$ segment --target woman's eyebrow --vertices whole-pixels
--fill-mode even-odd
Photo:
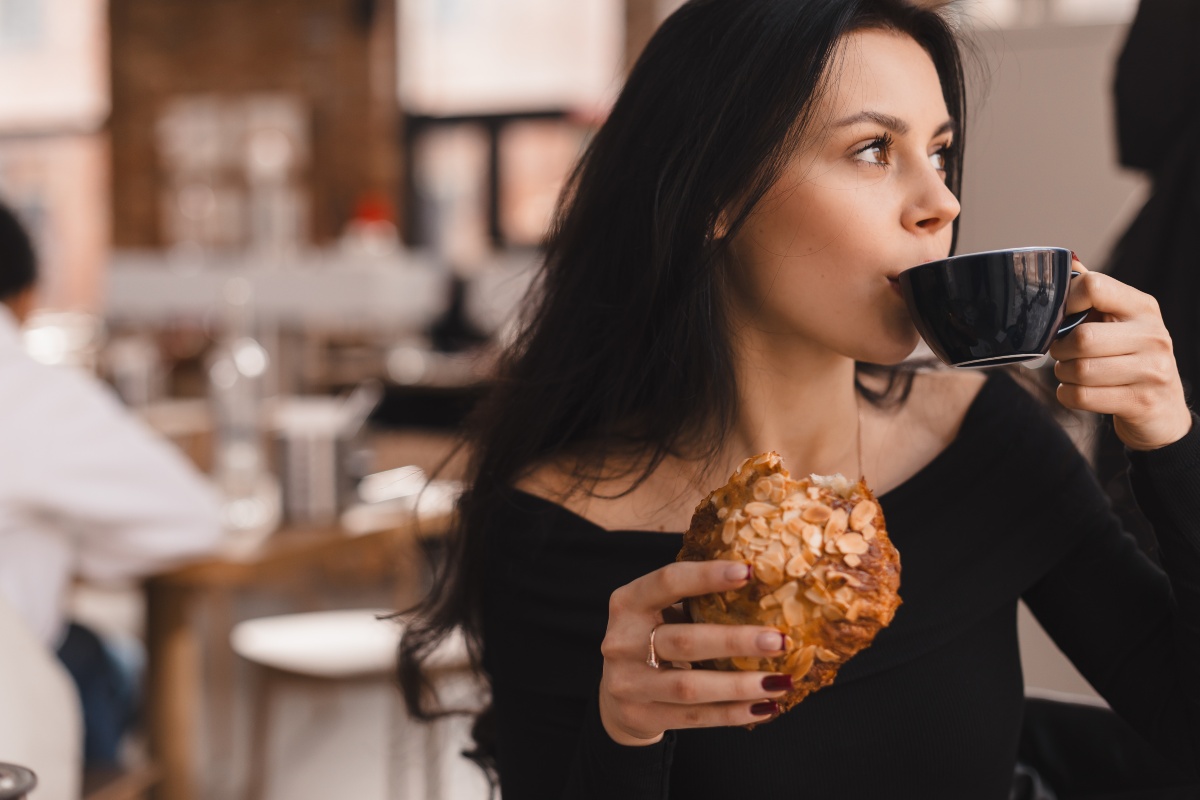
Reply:
[[[911,127],[904,121],[892,115],[880,112],[867,110],[841,119],[833,123],[832,127],[839,128],[862,122],[873,122],[887,129],[900,135],[906,135]],[[952,119],[948,119],[940,125],[933,135],[935,137],[954,130],[955,124]]]

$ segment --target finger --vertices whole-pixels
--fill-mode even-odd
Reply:
[[[1160,356],[1144,353],[1095,358],[1081,358],[1055,363],[1054,375],[1061,383],[1085,386],[1125,386],[1138,383],[1153,383],[1173,374],[1175,367],[1174,359],[1169,356]]]
[[[702,669],[687,670],[659,670],[632,692],[633,698],[644,701],[686,705],[742,701],[752,701],[783,696],[794,687],[792,676],[758,671],[739,672]]]
[[[617,589],[610,598],[610,619],[619,614],[628,612],[657,615],[664,609],[688,597],[740,588],[746,584],[751,574],[750,566],[742,562],[720,561],[680,562],[670,564],[635,580]]]
[[[1064,383],[1057,388],[1057,396],[1060,402],[1068,408],[1100,414],[1125,415],[1133,416],[1145,411],[1149,404],[1148,397],[1134,385],[1112,386],[1087,386]]]
[[[789,645],[788,638],[777,629],[765,627],[745,625],[695,623],[683,625],[662,625],[657,628],[655,635],[656,650],[660,657],[673,661],[694,661],[741,656],[754,657],[778,655],[786,651]]]
[[[1081,358],[1097,358],[1130,355],[1138,352],[1141,331],[1130,323],[1106,322],[1085,322],[1058,340],[1054,342],[1049,351],[1051,357],[1060,361],[1068,361]]]
[[[1071,281],[1065,312],[1069,314],[1091,309],[1097,312],[1110,315],[1117,320],[1127,320],[1147,315],[1159,316],[1158,305],[1154,298],[1102,273],[1080,270],[1076,270],[1085,273]]]
[[[764,699],[748,703],[744,701],[734,702],[689,705],[657,704],[652,707],[652,712],[664,729],[675,729],[738,726],[768,721],[779,715],[780,709],[774,701]]]

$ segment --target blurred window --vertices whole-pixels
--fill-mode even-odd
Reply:
[[[40,40],[43,34],[43,0],[0,0],[0,50],[20,49],[35,46]]]
[[[955,0],[954,4],[969,22],[984,27],[1031,27],[1063,25],[1119,24],[1131,21],[1136,10],[1138,0]]]
[[[408,113],[435,116],[491,114],[552,109],[589,108],[606,105],[619,89],[623,59],[624,0],[399,0],[399,88],[401,105]]]

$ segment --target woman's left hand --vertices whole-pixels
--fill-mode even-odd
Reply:
[[[1061,383],[1056,395],[1067,408],[1113,415],[1116,435],[1132,450],[1153,450],[1175,442],[1189,432],[1192,422],[1174,356],[1171,339],[1162,318],[1156,299],[1101,273],[1092,273],[1076,260],[1071,267],[1083,274],[1073,279],[1065,314],[1094,309],[1085,322],[1053,344],[1048,354],[1057,360],[1055,375]]]

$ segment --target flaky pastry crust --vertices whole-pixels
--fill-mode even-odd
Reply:
[[[677,560],[737,560],[753,565],[753,579],[741,589],[692,598],[687,605],[693,622],[768,625],[788,635],[791,647],[780,657],[739,657],[695,664],[701,668],[756,670],[791,674],[795,689],[776,701],[785,712],[813,692],[832,683],[840,667],[874,640],[876,634],[890,623],[899,605],[900,559],[888,536],[881,508],[864,481],[853,483],[842,476],[792,478],[777,453],[769,452],[746,460],[725,485],[712,492],[696,508]]]

